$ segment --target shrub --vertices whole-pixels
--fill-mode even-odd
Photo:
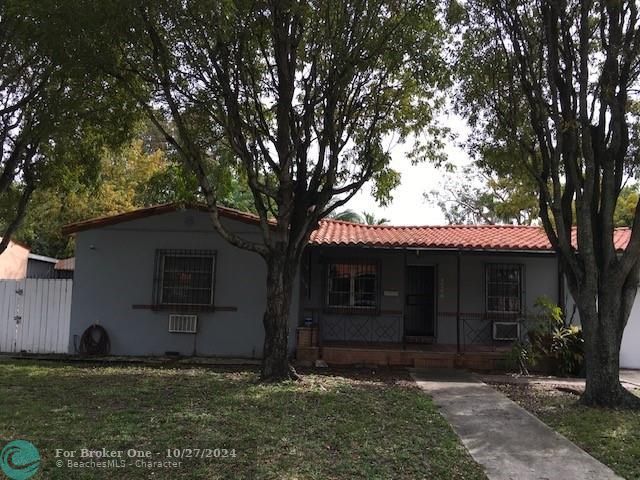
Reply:
[[[536,302],[537,313],[533,327],[528,330],[526,340],[515,343],[507,361],[525,375],[529,368],[537,368],[559,376],[578,375],[582,373],[584,361],[584,342],[581,328],[566,324],[562,309],[545,297],[540,297]]]

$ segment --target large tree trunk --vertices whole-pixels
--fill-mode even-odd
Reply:
[[[263,319],[265,334],[261,378],[267,381],[278,381],[288,379],[297,378],[295,371],[289,363],[288,352],[289,318],[293,287],[296,268],[295,263],[285,257],[270,256],[266,261],[267,265],[267,304]]]
[[[625,289],[616,289],[609,286],[600,291],[597,305],[593,302],[586,302],[586,306],[582,308],[578,304],[585,341],[586,385],[584,394],[580,397],[583,404],[595,406],[640,408],[640,399],[628,391],[621,385],[619,377],[619,359],[622,336],[629,312],[620,304],[624,304]]]

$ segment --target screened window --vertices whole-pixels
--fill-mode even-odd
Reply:
[[[180,305],[213,306],[213,295],[215,264],[215,252],[200,250],[158,250],[156,254],[156,279],[154,295],[155,303],[159,305]]]
[[[489,313],[519,314],[522,310],[522,265],[492,264],[486,266],[486,277],[487,311]]]
[[[378,269],[376,263],[332,263],[328,264],[327,293],[326,303],[329,308],[345,308],[359,310],[372,310],[377,308],[378,294]]]

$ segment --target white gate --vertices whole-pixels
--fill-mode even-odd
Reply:
[[[26,279],[22,280],[0,280],[0,352],[57,353],[68,353],[72,288],[73,283],[72,279]]]

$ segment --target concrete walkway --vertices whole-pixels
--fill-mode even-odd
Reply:
[[[640,370],[622,369],[620,372],[620,377],[622,382],[627,384],[632,385],[637,388],[640,388]]]
[[[598,480],[621,479],[614,472],[544,424],[531,414],[491,387],[483,383],[474,375],[467,372],[455,370],[426,370],[412,369],[411,374],[418,386],[431,396],[475,460],[484,467],[490,480]]]
[[[563,386],[584,389],[585,383],[585,378],[547,376],[535,375],[499,374],[479,374],[479,380],[489,383],[528,385],[533,384]],[[626,388],[630,390],[640,389],[640,370],[621,369],[620,372],[620,380],[622,385]]]

